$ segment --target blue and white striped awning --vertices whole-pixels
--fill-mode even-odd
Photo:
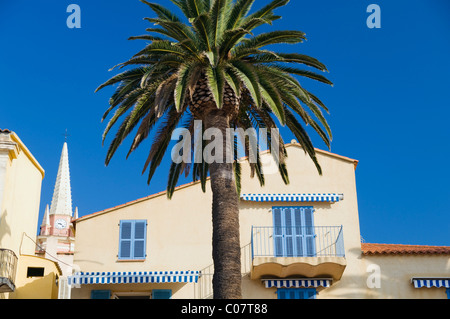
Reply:
[[[412,284],[413,282],[415,288],[421,288],[423,287],[430,288],[434,287],[439,288],[444,287],[446,288],[450,288],[450,278],[412,278]]]
[[[241,199],[245,201],[268,202],[337,202],[344,199],[343,194],[330,193],[310,194],[302,193],[304,194],[242,194]]]
[[[189,283],[198,281],[199,271],[154,271],[150,272],[78,272],[73,275],[68,277],[68,285],[93,284],[116,284],[139,283]]]
[[[324,278],[326,279],[320,278],[316,278],[314,279],[308,278],[304,279],[261,279],[264,283],[266,288],[276,287],[277,288],[301,288],[316,287],[314,288],[321,287],[330,287],[332,279]]]

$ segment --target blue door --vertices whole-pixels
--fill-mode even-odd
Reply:
[[[315,241],[315,235],[313,221],[313,207],[288,207],[273,207],[274,231],[274,251],[276,257],[311,257],[316,256]]]
[[[172,294],[172,290],[168,289],[154,289],[152,292],[152,299],[171,299]]]
[[[111,295],[111,291],[109,290],[91,290],[91,299],[110,299]]]
[[[316,289],[312,288],[280,288],[278,289],[277,290],[277,295],[278,299],[316,299]]]

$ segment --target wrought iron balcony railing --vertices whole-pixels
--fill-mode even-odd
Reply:
[[[13,251],[8,249],[4,249],[0,248],[0,292],[11,292],[15,290],[15,285],[14,283],[17,265],[17,257]]]
[[[343,238],[343,230],[342,226],[319,226],[311,227],[307,226],[279,227],[276,226],[258,227],[253,226],[252,229],[251,243],[252,247],[252,259],[256,257],[345,257],[344,243]]]

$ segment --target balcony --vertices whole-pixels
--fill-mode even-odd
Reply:
[[[8,249],[0,249],[0,293],[8,292],[12,292],[15,290],[15,286],[14,282],[15,278],[17,263],[17,257],[14,252]]]
[[[269,277],[286,278],[291,277],[302,277],[313,278],[324,277],[333,278],[335,281],[340,279],[345,268],[346,264],[342,226],[322,226],[310,227],[296,226],[294,227],[252,227],[251,248],[252,246],[252,260],[251,279],[258,279]]]

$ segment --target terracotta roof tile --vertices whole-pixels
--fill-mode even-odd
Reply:
[[[10,133],[12,132],[8,129],[1,129],[0,127],[0,133]]]
[[[436,254],[450,254],[450,246],[437,246],[415,245],[386,244],[365,243],[361,243],[361,247],[363,255],[383,255],[402,254],[413,255]]]

